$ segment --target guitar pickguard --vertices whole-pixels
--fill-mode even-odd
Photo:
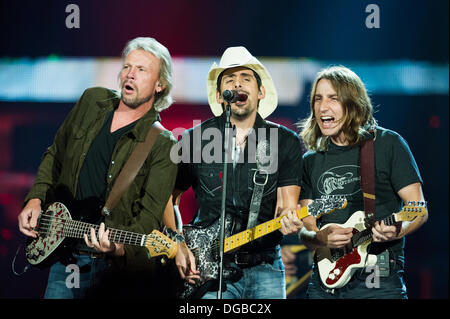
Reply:
[[[370,255],[367,254],[367,248],[370,242],[370,235],[369,238],[362,237],[362,241],[349,248],[341,249],[337,249],[321,248],[316,250],[316,257],[319,270],[319,274],[323,284],[329,288],[339,288],[343,286],[349,281],[356,270],[366,266],[373,266],[373,257],[375,257],[375,264],[376,262],[376,256]],[[345,228],[348,227],[353,227],[353,237],[355,238],[366,233],[365,224],[365,214],[361,210],[353,214],[344,225],[338,225]],[[328,224],[321,228],[324,229],[334,224]]]
[[[65,238],[63,235],[64,222],[71,219],[69,211],[62,203],[57,202],[50,205],[46,211],[39,218],[37,226],[37,230],[39,233],[38,237],[34,239],[30,238],[25,249],[26,256],[30,264],[35,265],[40,264],[58,248]],[[56,223],[54,222],[55,218],[59,221]]]

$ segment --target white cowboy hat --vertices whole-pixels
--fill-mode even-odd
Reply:
[[[208,101],[211,109],[215,116],[220,116],[223,112],[222,105],[218,103],[216,98],[217,86],[217,79],[221,72],[227,69],[237,67],[246,67],[256,72],[259,76],[265,89],[265,98],[260,99],[258,111],[261,117],[265,118],[271,114],[276,109],[278,101],[277,93],[272,79],[266,68],[254,57],[250,53],[245,47],[239,46],[241,47],[231,47],[226,49],[221,58],[219,65],[214,62],[208,73],[207,82],[207,87]]]

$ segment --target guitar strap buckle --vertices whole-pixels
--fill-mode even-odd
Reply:
[[[102,210],[103,215],[106,216],[110,216],[111,213],[109,209],[105,206],[104,206]]]
[[[265,186],[267,183],[268,179],[268,175],[269,175],[267,171],[263,169],[256,169],[253,176],[253,181],[255,185],[261,186]],[[259,175],[263,177],[264,181],[265,182],[261,182],[257,181],[257,176],[259,172]]]

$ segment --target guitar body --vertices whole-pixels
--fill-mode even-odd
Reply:
[[[377,255],[368,254],[368,247],[372,241],[372,233],[371,228],[366,228],[365,212],[361,211],[356,211],[343,225],[333,224],[328,224],[320,229],[325,229],[333,225],[337,225],[345,228],[349,227],[353,227],[353,235],[349,245],[341,249],[320,248],[316,250],[316,259],[321,280],[324,285],[329,288],[341,288],[350,280],[355,271],[368,266],[375,266],[377,262]],[[402,210],[383,219],[384,224],[388,226],[393,225],[398,222],[409,221],[413,220],[418,217],[424,217],[427,213],[426,202],[421,202],[410,201],[407,205],[403,206]]]
[[[367,249],[370,243],[370,239],[368,239],[356,247],[344,248],[340,249],[320,248],[316,250],[316,258],[320,277],[323,284],[329,288],[340,288],[348,283],[355,271],[366,266],[374,266],[377,261],[377,257],[367,253]],[[354,236],[360,232],[366,230],[365,223],[365,213],[362,211],[357,211],[349,218],[345,224],[327,224],[320,229],[325,229],[333,225],[337,225],[343,227],[343,228],[352,227]]]
[[[91,197],[81,200],[74,200],[66,187],[62,186],[47,194],[47,199],[59,199],[48,206],[43,213],[39,216],[35,230],[39,233],[37,238],[28,238],[25,250],[26,257],[29,263],[40,268],[48,267],[58,261],[65,265],[76,263],[73,253],[79,244],[84,241],[83,237],[85,233],[90,237],[89,231],[92,227],[96,233],[99,228],[99,224],[103,221],[103,217],[100,213],[104,203],[96,197]],[[178,247],[175,241],[155,229],[148,235],[113,228],[109,228],[109,238],[111,242],[144,247],[148,250],[149,258],[164,255],[171,259],[175,257]]]
[[[190,225],[183,226],[185,236],[185,240],[188,247],[195,256],[197,269],[200,271],[201,281],[193,286],[184,281],[182,290],[178,297],[185,299],[188,298],[200,298],[208,291],[213,291],[218,290],[218,285],[219,269],[218,265],[219,257],[219,242],[220,220],[218,220],[206,228],[201,228]],[[265,222],[247,230],[231,235],[233,231],[233,219],[227,214],[225,220],[224,254],[230,252],[237,250],[240,247],[277,230],[281,228],[281,216]],[[297,209],[297,216],[301,219],[309,215],[319,218],[323,214],[332,212],[335,208],[344,208],[346,205],[346,199],[342,197],[326,197],[328,198],[319,199],[305,207]],[[243,273],[241,268],[231,261],[224,255],[223,280],[233,281],[237,281],[241,278]],[[223,287],[224,292],[227,287]]]
[[[208,290],[213,291],[218,290],[219,266],[218,267],[219,257],[219,247],[220,225],[220,220],[218,220],[207,227],[202,228],[192,225],[183,225],[183,231],[186,244],[195,257],[197,269],[200,271],[201,281],[194,285],[184,282],[178,297],[185,299],[196,299],[201,298]],[[227,280],[236,281],[240,279],[242,275],[242,270],[234,264],[228,261],[224,256],[223,280]],[[231,233],[233,222],[230,216],[226,214],[225,223],[225,236]]]
[[[70,259],[67,249],[69,245],[61,245],[66,238],[62,234],[63,224],[57,224],[53,222],[53,216],[61,220],[70,220],[72,219],[68,209],[63,203],[55,202],[49,206],[46,212],[39,217],[37,229],[40,230],[38,238],[28,238],[27,244],[25,248],[25,251],[28,262],[32,265],[44,268],[53,264],[59,259],[65,260],[68,258]],[[61,244],[60,250],[58,248]],[[64,256],[65,258],[60,258]]]
[[[27,259],[30,264],[39,268],[45,268],[50,266],[59,261],[65,265],[71,264],[77,262],[73,256],[73,250],[80,240],[76,238],[71,238],[70,233],[63,233],[65,225],[70,223],[74,220],[90,222],[94,222],[94,224],[99,224],[101,218],[99,214],[99,209],[102,205],[101,201],[95,198],[90,198],[85,200],[68,202],[71,208],[69,213],[69,209],[66,205],[60,202],[55,202],[49,205],[45,212],[40,215],[36,229],[39,234],[37,238],[28,238],[25,250]],[[74,213],[74,219],[72,219],[70,212]]]
[[[40,215],[35,229],[39,234],[37,238],[28,237],[25,249],[26,258],[30,264],[39,268],[45,268],[50,266],[59,261],[65,265],[76,263],[73,253],[74,247],[79,243],[80,239],[72,238],[70,231],[63,235],[64,226],[74,220],[92,223],[99,224],[102,219],[100,211],[103,206],[103,202],[99,199],[95,197],[90,197],[83,200],[75,200],[68,188],[64,185],[59,185],[48,191],[47,196],[51,204],[44,207],[44,212]]]

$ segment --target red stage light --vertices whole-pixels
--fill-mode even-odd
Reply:
[[[1,232],[1,236],[4,240],[8,241],[12,239],[12,234],[11,230],[6,228],[2,228],[0,234]]]
[[[436,128],[436,129],[440,127],[440,117],[438,116],[431,116],[429,120],[429,123],[430,127],[435,128]]]

